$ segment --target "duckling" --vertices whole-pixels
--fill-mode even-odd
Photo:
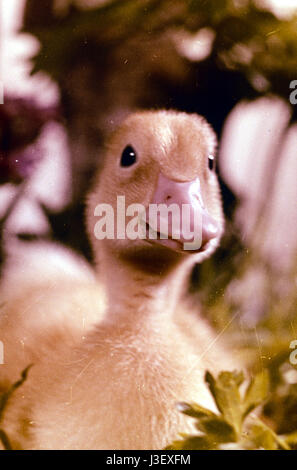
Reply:
[[[17,448],[34,449],[162,449],[182,432],[194,431],[192,421],[177,410],[176,402],[195,401],[215,411],[215,406],[204,382],[205,370],[233,369],[237,364],[206,323],[188,310],[182,301],[193,265],[209,257],[218,246],[223,229],[223,215],[219,187],[213,164],[217,138],[210,126],[201,116],[179,112],[162,110],[137,112],[127,117],[107,142],[104,163],[87,200],[86,223],[96,262],[96,281],[84,282],[53,280],[51,285],[41,283],[28,287],[23,294],[6,303],[0,323],[0,335],[5,347],[5,363],[0,370],[3,387],[18,378],[19,370],[33,363],[27,380],[10,401],[3,425]],[[98,237],[96,230],[98,204],[107,204],[115,210],[115,227],[121,215],[116,213],[118,195],[125,196],[126,205],[140,204],[147,212],[151,204],[189,206],[190,227],[197,214],[201,232],[201,244],[187,250],[184,243],[193,241],[181,231],[178,239],[174,235],[174,215],[168,218],[168,238],[162,238],[160,230],[161,218],[157,217],[155,238],[150,237],[150,218],[146,225],[145,237],[133,239],[126,237]],[[102,292],[107,298],[102,308]]]

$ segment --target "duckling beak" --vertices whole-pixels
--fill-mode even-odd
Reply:
[[[183,243],[190,243],[194,240],[200,239],[199,248],[203,247],[212,239],[218,236],[219,230],[218,222],[210,215],[205,206],[202,197],[200,180],[197,178],[189,182],[179,182],[169,179],[160,173],[158,179],[157,186],[154,193],[152,204],[158,205],[162,204],[168,208],[175,204],[176,211],[167,211],[168,216],[166,220],[168,232],[168,238],[178,240]],[[151,228],[160,234],[164,233],[164,220],[162,220],[162,216],[159,212],[153,221],[148,208],[147,213],[147,219]],[[187,232],[185,235],[185,221],[187,228]]]

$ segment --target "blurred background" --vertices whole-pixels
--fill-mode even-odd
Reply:
[[[265,411],[271,419],[277,415],[277,427],[280,432],[297,428],[297,371],[289,362],[290,342],[297,339],[296,307],[297,255],[297,80],[297,27],[297,0],[42,0],[11,0],[1,4],[1,54],[0,79],[4,86],[4,103],[0,107],[0,265],[18,240],[19,256],[25,256],[34,239],[55,241],[91,260],[90,248],[85,234],[83,214],[85,196],[95,169],[101,165],[103,141],[127,113],[139,108],[172,108],[204,115],[217,132],[220,140],[218,164],[227,223],[222,245],[214,257],[193,270],[191,290],[199,311],[207,316],[219,333],[225,331],[230,334],[252,369],[269,367],[276,391]]]

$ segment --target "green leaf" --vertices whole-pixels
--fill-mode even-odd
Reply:
[[[175,441],[169,446],[164,449],[165,450],[214,450],[218,447],[213,443],[205,436],[190,436],[184,440],[179,440]]]
[[[236,433],[232,425],[231,425],[221,417],[217,416],[212,417],[208,417],[204,418],[197,422],[196,427],[199,431],[203,431],[214,444],[225,443],[236,442],[237,438]]]
[[[289,450],[297,445],[297,432],[284,436],[279,436],[267,425],[255,415],[250,416],[248,420],[245,419],[254,408],[263,402],[267,397],[270,385],[268,371],[264,371],[255,375],[250,381],[244,395],[239,391],[244,379],[243,373],[223,371],[216,379],[209,371],[205,375],[205,379],[221,414],[217,414],[195,403],[180,403],[178,407],[180,411],[196,420],[195,426],[199,434],[195,435],[181,435],[182,440],[176,440],[168,449],[182,450],[198,449],[227,449],[231,447],[237,449],[257,449],[274,450],[278,449]]]
[[[270,428],[263,422],[257,418],[257,423],[251,426],[249,438],[257,448],[268,450],[275,450],[279,449],[286,450],[290,450],[290,448],[286,441],[280,437]]]
[[[15,391],[17,389],[26,381],[28,374],[29,370],[32,366],[32,364],[27,367],[27,368],[23,370],[21,374],[21,378],[13,384],[12,385],[7,391],[1,394],[0,395],[0,422],[2,420],[8,400]],[[0,442],[3,446],[5,450],[12,450],[12,447],[9,438],[4,429],[0,429]]]
[[[250,435],[249,437],[252,442],[256,448],[268,450],[276,450],[278,447],[277,443],[273,434],[270,429],[266,429],[260,425],[257,424],[252,426],[250,431]]]
[[[0,421],[2,419],[5,407],[10,397],[14,392],[17,388],[18,388],[26,381],[29,370],[32,366],[32,364],[22,371],[21,375],[21,379],[14,383],[8,390],[8,391],[1,394],[0,399]]]
[[[263,370],[263,371],[259,373],[252,378],[248,387],[246,391],[244,399],[243,412],[243,417],[246,417],[251,411],[264,402],[267,397],[269,390],[269,376],[267,370]]]
[[[207,416],[211,416],[216,417],[217,415],[211,411],[195,403],[189,403],[181,402],[177,404],[177,406],[178,410],[182,412],[184,414],[192,417],[198,419]]]
[[[242,418],[242,410],[241,397],[239,387],[243,380],[243,374],[236,372],[221,372],[217,380],[215,380],[211,373],[207,371],[205,377],[207,383],[213,396],[217,406],[226,421],[233,427],[238,438],[241,432]]]
[[[284,436],[284,439],[287,445],[294,448],[295,450],[297,447],[297,430],[293,432]]]

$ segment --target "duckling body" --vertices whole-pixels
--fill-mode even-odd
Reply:
[[[6,366],[2,366],[2,387],[16,379],[21,369],[33,362],[28,379],[15,394],[5,415],[4,427],[11,436],[16,447],[40,449],[162,449],[182,432],[191,431],[192,421],[177,410],[176,403],[180,401],[195,401],[214,410],[214,405],[204,382],[205,369],[215,370],[234,368],[235,362],[218,342],[205,322],[196,319],[181,302],[193,263],[200,262],[211,254],[218,244],[222,230],[223,220],[216,175],[207,168],[208,155],[214,153],[215,138],[211,129],[202,118],[181,113],[160,111],[137,113],[125,121],[109,142],[104,168],[88,201],[87,224],[95,255],[100,282],[55,282],[50,286],[39,286],[16,299],[9,300],[1,319],[0,326],[6,350]],[[157,198],[174,200],[181,204],[188,201],[193,211],[201,210],[202,230],[202,245],[191,252],[185,252],[180,242],[174,239],[158,240],[97,239],[94,233],[94,214],[98,200],[116,207],[116,194],[125,194],[128,203],[141,203],[146,207]],[[122,165],[121,152],[128,146],[132,165]],[[102,288],[107,297],[106,308],[102,309]],[[203,201],[200,194],[192,194],[197,185],[198,177]]]
[[[135,322],[120,322],[118,326],[108,321],[104,321],[79,340],[75,330],[69,335],[70,323],[63,323],[63,328],[48,331],[45,338],[37,336],[35,345],[31,343],[32,353],[30,360],[33,364],[27,381],[15,396],[7,412],[4,427],[13,438],[17,447],[39,449],[161,449],[177,437],[179,432],[192,432],[192,422],[178,411],[176,404],[181,401],[195,401],[214,410],[214,405],[204,382],[205,369],[217,371],[223,366],[228,369],[234,365],[223,349],[217,346],[208,352],[209,345],[214,339],[213,333],[204,322],[200,321],[199,327],[193,328],[195,319],[183,308],[183,319],[176,314],[176,318],[169,320],[162,310],[154,313],[151,317]],[[18,371],[27,365],[30,353],[27,348],[27,359],[15,369],[15,379]]]

